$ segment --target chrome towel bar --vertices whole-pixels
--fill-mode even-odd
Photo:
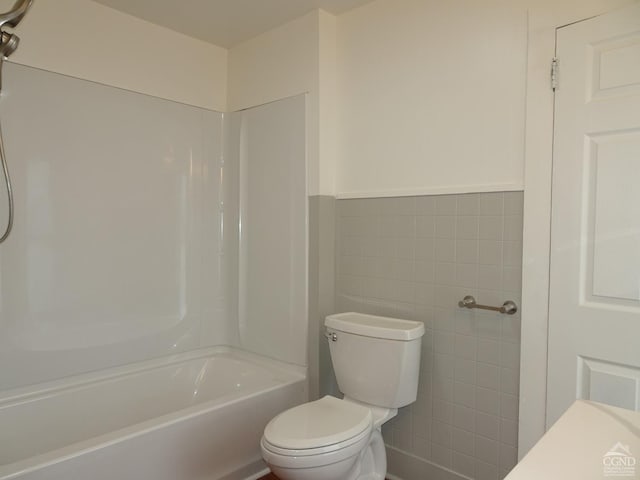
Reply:
[[[485,310],[496,311],[503,314],[514,315],[518,310],[517,305],[512,300],[505,301],[501,307],[488,306],[479,304],[477,304],[475,299],[472,295],[467,295],[462,300],[458,302],[458,306],[462,308],[475,309],[481,309]]]

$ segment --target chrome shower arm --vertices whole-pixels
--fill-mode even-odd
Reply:
[[[30,7],[33,0],[17,0],[10,11],[2,14],[0,14],[0,31],[6,26],[13,28],[15,28],[25,15]]]

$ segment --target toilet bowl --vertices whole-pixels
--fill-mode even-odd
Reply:
[[[346,313],[328,316],[325,322],[327,339],[339,389],[346,396],[342,399],[329,396],[290,409],[273,418],[266,427],[261,442],[262,456],[273,472],[282,480],[383,480],[386,475],[386,454],[380,426],[398,413],[396,409],[416,401],[421,345],[424,325],[419,322],[354,313]]]
[[[352,401],[338,399],[331,396],[326,396],[319,400],[298,406],[283,413],[273,419],[267,426],[261,441],[262,455],[274,473],[282,480],[352,480],[363,478],[370,480],[383,480],[386,473],[386,459],[383,442],[379,426],[374,425],[381,419],[378,412]],[[395,415],[395,411],[391,411],[388,415]]]

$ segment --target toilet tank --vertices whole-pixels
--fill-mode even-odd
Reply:
[[[416,401],[420,364],[421,342],[425,326],[420,322],[350,312],[331,315],[325,318],[326,333],[329,343],[331,357],[339,389],[346,397],[384,408],[398,408]]]

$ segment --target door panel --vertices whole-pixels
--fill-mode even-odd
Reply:
[[[560,70],[555,109],[551,263],[550,276],[549,346],[547,428],[578,398],[590,399],[636,410],[640,409],[640,3],[626,9],[560,28],[557,37],[557,52]]]

